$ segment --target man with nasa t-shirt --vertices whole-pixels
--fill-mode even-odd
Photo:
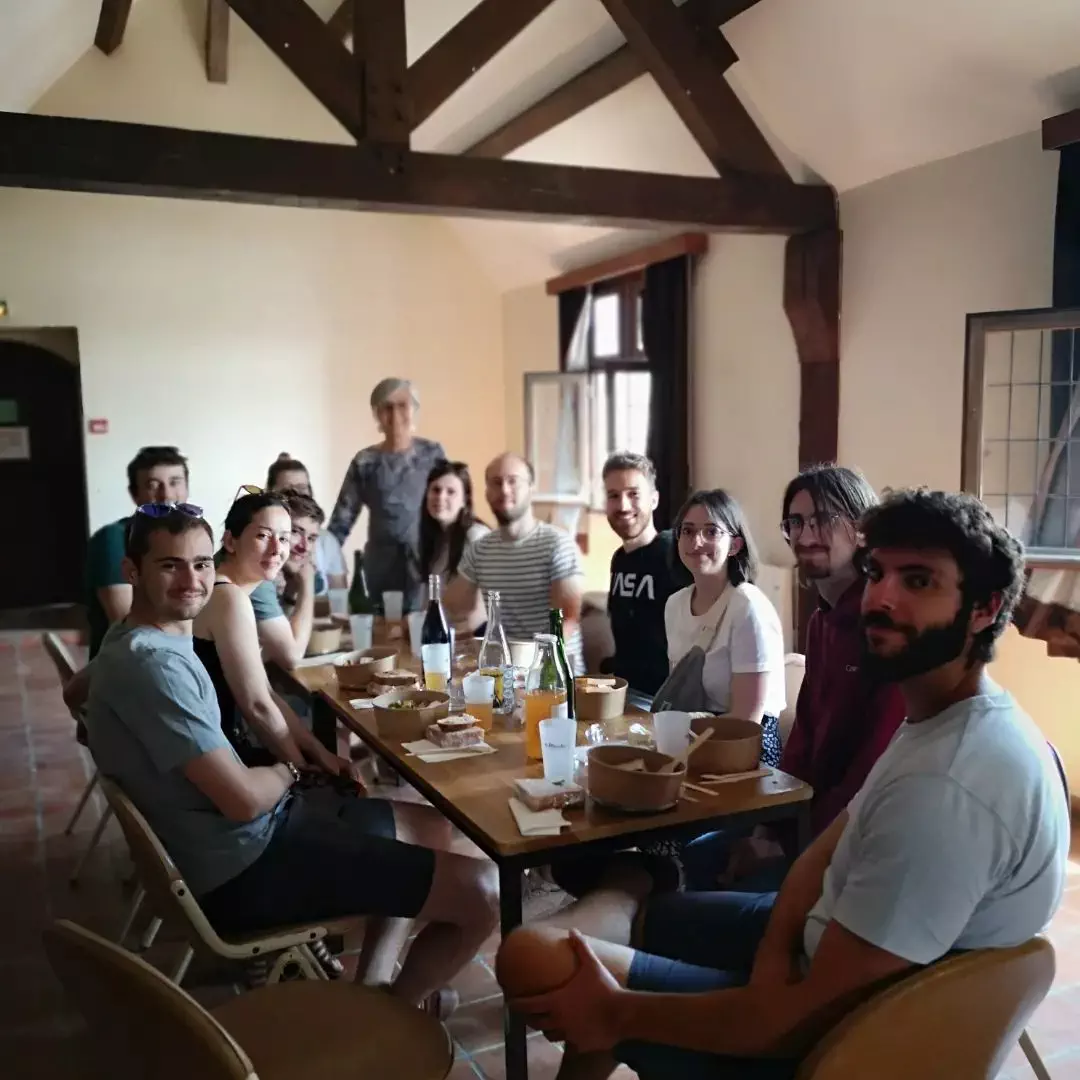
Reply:
[[[658,501],[654,467],[647,457],[622,451],[609,457],[603,469],[608,523],[623,542],[612,558],[608,610],[616,653],[602,664],[604,672],[626,678],[632,689],[651,696],[659,689],[669,672],[664,613],[667,597],[688,583],[675,555],[671,531],[658,532],[652,518]]]

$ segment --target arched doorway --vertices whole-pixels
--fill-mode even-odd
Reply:
[[[24,341],[0,339],[0,495],[4,508],[0,516],[0,611],[81,601],[88,528],[86,477],[82,433],[81,383],[78,366],[44,348]]]

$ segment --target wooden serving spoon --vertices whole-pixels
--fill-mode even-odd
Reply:
[[[656,771],[660,773],[675,773],[681,766],[685,767],[690,756],[706,741],[714,735],[714,729],[710,727],[699,733],[685,750],[671,761]]]

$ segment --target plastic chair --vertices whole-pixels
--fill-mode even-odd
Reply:
[[[879,993],[851,1013],[824,1037],[800,1066],[796,1080],[851,1080],[852,1076],[884,1080],[993,1080],[1030,1017],[1049,991],[1056,967],[1053,948],[1047,939],[1038,937],[1013,948],[977,950],[955,955],[920,970]]]
[[[84,1017],[107,1059],[108,1075],[143,1080],[282,1080],[308,1076],[314,1080],[337,1080],[346,1076],[374,1080],[444,1080],[454,1060],[450,1037],[437,1021],[378,989],[323,982],[289,982],[254,990],[211,1012],[141,959],[72,922],[60,921],[44,932],[44,946],[52,968]]]
[[[172,860],[143,816],[116,784],[103,777],[100,785],[127,841],[143,891],[136,899],[139,905],[147,896],[158,919],[171,918],[183,929],[189,945],[172,976],[174,982],[181,983],[197,948],[216,957],[243,964],[259,958],[276,956],[266,981],[275,983],[290,965],[295,965],[307,979],[324,980],[327,976],[311,951],[310,945],[349,928],[351,922],[339,920],[322,924],[283,928],[246,938],[223,938],[215,931]]]

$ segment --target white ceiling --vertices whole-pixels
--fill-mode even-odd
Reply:
[[[793,172],[801,178],[821,177],[841,190],[1031,130],[1046,116],[1080,103],[1080,0],[803,0],[762,0],[725,27],[740,59],[729,79]],[[416,149],[458,152],[619,44],[620,36],[598,0],[555,0],[551,7],[445,103],[413,136]],[[645,77],[514,153],[531,160],[708,175],[708,163],[655,85]],[[0,109],[25,110],[91,45],[98,0],[0,0]],[[523,284],[627,241],[625,232],[554,225],[454,222],[503,288]],[[407,0],[410,59],[416,59],[478,0]],[[336,0],[310,0],[326,16]],[[140,0],[191,3],[195,0]]]

